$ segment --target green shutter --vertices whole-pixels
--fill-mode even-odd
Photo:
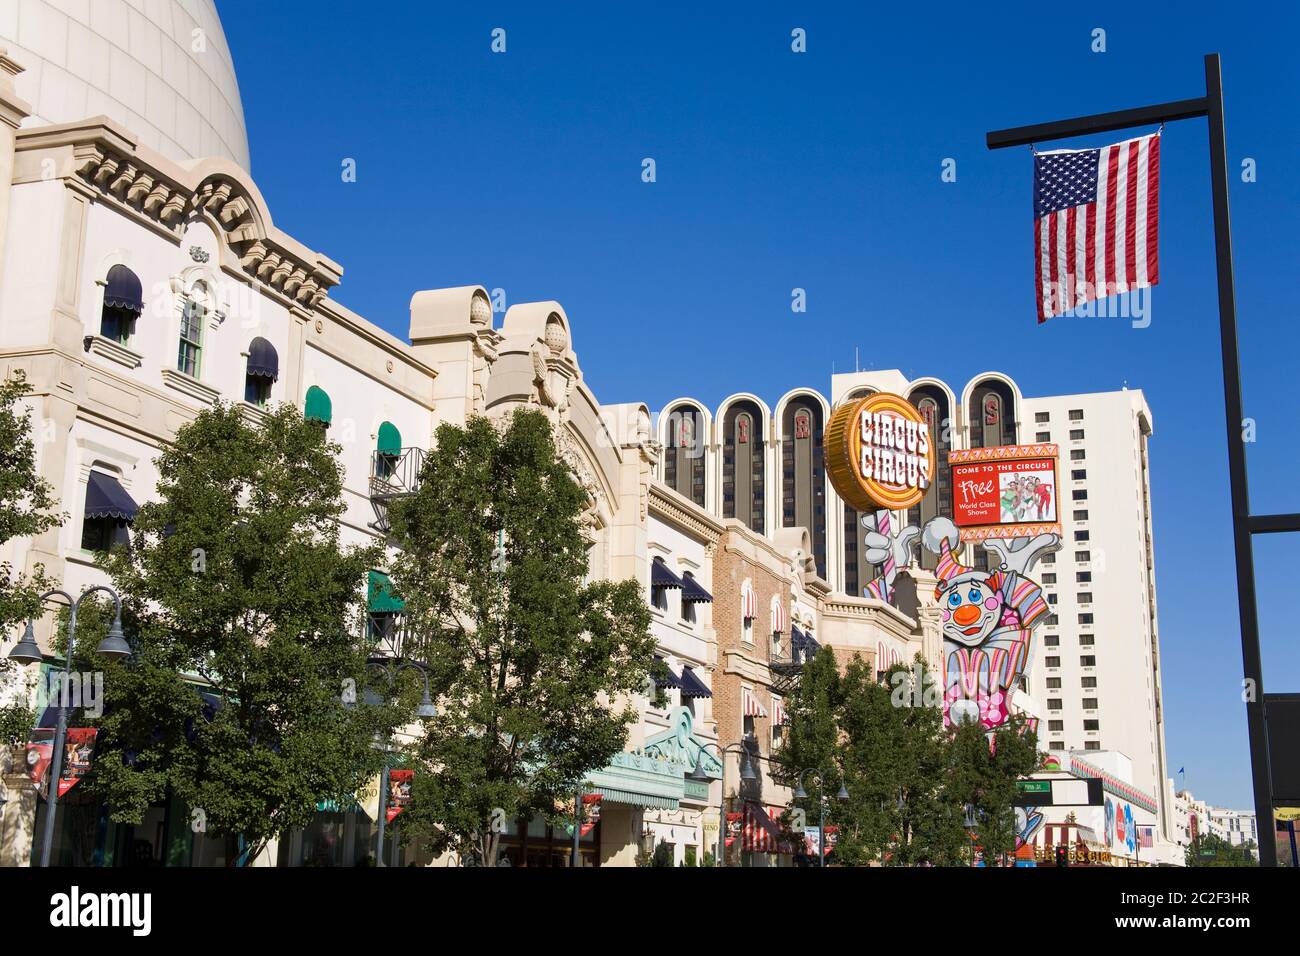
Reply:
[[[304,419],[313,420],[329,425],[332,420],[332,403],[327,393],[322,389],[316,386],[311,386],[306,393],[304,406]]]
[[[404,601],[393,593],[392,584],[388,576],[382,572],[371,570],[368,575],[368,608],[371,613],[401,613],[404,609]]]
[[[400,431],[391,423],[386,421],[379,426],[377,440],[377,449],[380,453],[390,455],[400,455],[402,446]]]

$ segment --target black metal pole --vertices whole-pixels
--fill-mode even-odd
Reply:
[[[1245,446],[1241,432],[1243,419],[1227,175],[1226,141],[1220,59],[1216,53],[1205,56],[1206,99],[1208,107],[1209,151],[1212,186],[1227,444],[1244,678],[1246,682],[1246,708],[1257,824],[1266,833],[1274,828],[1268,743],[1263,700],[1264,690],[1259,635]],[[1276,866],[1276,843],[1261,846],[1261,866]]]
[[[572,848],[571,867],[575,868],[579,867],[579,847],[581,822],[583,813],[582,796],[582,788],[578,787],[575,791],[575,805],[574,828]]]
[[[1204,97],[991,132],[985,137],[989,150],[1204,116],[1208,119],[1209,143],[1228,459],[1244,677],[1247,681],[1247,719],[1257,824],[1261,832],[1271,832],[1273,825],[1272,799],[1251,534],[1300,530],[1300,515],[1250,516],[1245,450],[1242,438],[1242,402],[1227,180],[1226,140],[1219,54],[1205,55],[1206,93]],[[1276,846],[1260,841],[1261,866],[1276,866]]]
[[[377,828],[377,851],[376,866],[383,867],[387,865],[384,859],[385,830],[387,821],[387,811],[388,791],[390,784],[390,769],[389,756],[386,751],[380,783]]]

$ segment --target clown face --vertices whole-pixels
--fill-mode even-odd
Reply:
[[[941,593],[939,602],[945,639],[967,646],[976,646],[988,639],[1000,620],[1002,608],[1002,598],[984,580],[967,580],[953,585]]]

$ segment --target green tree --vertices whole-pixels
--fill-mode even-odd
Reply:
[[[66,516],[58,512],[51,485],[41,478],[37,469],[30,411],[22,402],[29,390],[24,371],[18,370],[0,384],[0,546],[15,538],[33,538],[63,522]],[[26,576],[7,561],[0,561],[0,636],[7,637],[28,619],[38,617],[41,612],[40,594],[53,585],[39,564]],[[26,688],[17,687],[19,669],[0,654],[0,699],[10,695],[16,699],[0,710],[0,722],[6,742],[24,739],[34,716],[24,700]]]
[[[1185,849],[1185,864],[1189,867],[1251,867],[1258,866],[1258,861],[1255,856],[1255,845],[1253,841],[1240,845],[1235,845],[1213,833],[1203,833]]]
[[[539,411],[519,410],[500,427],[476,417],[463,428],[444,424],[424,463],[417,492],[392,508],[394,541],[401,549],[391,571],[412,629],[425,638],[420,655],[444,704],[439,718],[430,722],[416,752],[416,774],[404,827],[437,853],[449,848],[490,865],[497,857],[499,821],[538,816],[552,818],[571,802],[575,786],[621,750],[636,712],[622,701],[644,689],[653,668],[654,645],[643,588],[636,580],[587,582],[589,544],[581,522],[590,498],[557,454],[549,420]],[[504,556],[493,558],[503,538]]]
[[[1037,751],[1036,734],[1025,729],[1023,716],[1016,716],[990,734],[976,721],[957,726],[950,744],[951,796],[963,806],[973,808],[975,819],[974,838],[986,862],[991,865],[1015,848],[1016,826],[1014,804],[1017,791],[1016,781],[1033,773],[1039,767],[1041,756]]]
[[[382,753],[372,745],[409,714],[410,687],[400,703],[348,707],[352,689],[361,703],[374,682],[366,670],[367,648],[361,635],[365,576],[381,557],[378,548],[340,545],[343,477],[338,451],[317,423],[305,421],[293,406],[281,405],[254,428],[235,407],[220,405],[199,414],[158,457],[158,500],[142,505],[133,525],[131,547],[118,547],[100,559],[118,591],[127,597],[124,625],[135,649],[129,662],[104,664],[89,658],[108,623],[108,605],[87,608],[78,623],[78,656],[104,671],[106,705],[90,788],[106,797],[115,820],[139,823],[149,804],[171,793],[205,816],[207,831],[246,840],[245,859],[252,859],[274,837],[309,823],[321,800],[346,804],[381,769]]]

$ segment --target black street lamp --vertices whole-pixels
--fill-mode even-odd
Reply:
[[[725,804],[726,798],[726,753],[738,752],[740,756],[740,776],[742,781],[752,782],[758,779],[753,767],[750,754],[745,744],[735,743],[723,748],[715,743],[703,743],[694,768],[686,777],[694,782],[709,783],[711,779],[705,771],[702,760],[704,748],[709,747],[717,750],[722,767],[719,826],[716,861],[716,866],[725,867],[725,842],[726,820]]]
[[[832,772],[816,768],[807,768],[799,772],[793,798],[797,800],[804,800],[809,797],[803,785],[804,777],[810,773],[817,781],[819,788],[819,850],[818,867],[824,867],[827,843],[824,818],[826,805],[825,786],[826,775]],[[849,801],[850,795],[843,781],[842,775],[837,775],[840,781],[840,786],[835,798],[841,802]]]
[[[115,605],[114,619],[107,636],[97,646],[96,653],[113,660],[120,660],[130,656],[132,650],[123,635],[121,624],[121,598],[115,590],[105,585],[97,585],[86,589],[75,599],[62,589],[53,589],[42,594],[39,599],[42,603],[48,598],[58,595],[66,599],[70,608],[68,628],[68,644],[65,655],[63,690],[58,696],[56,729],[54,737],[52,758],[47,777],[47,810],[43,831],[40,867],[49,867],[58,799],[58,782],[61,776],[67,728],[66,689],[69,685],[74,650],[77,613],[82,600],[96,591],[104,591],[113,598]],[[40,663],[44,658],[35,640],[32,621],[29,617],[22,639],[9,653],[8,659],[21,664]]]

